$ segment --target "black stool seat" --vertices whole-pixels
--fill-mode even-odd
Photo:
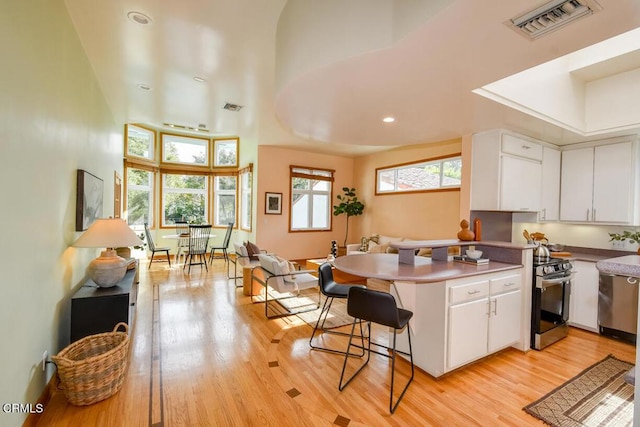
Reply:
[[[390,413],[394,412],[414,378],[414,368],[411,341],[411,331],[409,322],[414,313],[409,310],[398,308],[394,296],[388,293],[355,287],[349,290],[347,306],[348,314],[354,317],[350,336],[339,384],[339,390],[342,391],[362,370],[368,363],[372,352],[392,359],[390,396],[389,403]],[[410,357],[411,375],[406,385],[394,405],[393,401],[395,372],[395,361],[397,352]],[[393,328],[393,341],[391,348],[371,341],[370,327],[371,322]],[[367,357],[365,361],[347,380],[343,382],[345,375],[349,353],[352,346],[367,352]],[[409,349],[408,353],[396,349],[396,342],[397,332],[407,327]],[[356,323],[360,324],[361,335],[357,338],[363,345],[352,344]],[[362,321],[367,322],[370,337],[365,337],[362,333]],[[382,352],[370,349],[372,344],[392,351],[390,356],[387,352]],[[366,338],[368,343],[367,347],[363,346]]]
[[[309,344],[312,349],[341,354],[345,354],[345,352],[340,350],[314,344],[314,339],[319,329],[324,333],[338,335],[349,336],[350,334],[343,332],[326,329],[324,326],[334,299],[347,299],[350,289],[355,288],[366,288],[362,285],[346,285],[337,283],[334,279],[331,265],[328,263],[322,263],[318,269],[319,284],[321,293],[326,297],[324,304],[309,341]],[[356,356],[360,357],[364,355],[364,351],[359,353],[349,354],[352,356]]]

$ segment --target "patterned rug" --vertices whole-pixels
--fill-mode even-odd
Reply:
[[[592,426],[631,426],[633,421],[633,409],[634,387],[624,381],[624,377],[634,365],[610,356],[583,371],[575,377],[538,400],[527,406],[522,410],[552,426],[567,426],[571,427]]]

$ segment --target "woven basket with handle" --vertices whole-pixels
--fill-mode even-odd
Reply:
[[[57,366],[61,389],[70,403],[79,406],[92,404],[108,398],[117,392],[123,384],[127,366],[129,339],[127,323],[120,322],[114,328],[112,332],[96,334],[85,337],[71,344],[51,358]],[[124,332],[117,330],[124,327]]]

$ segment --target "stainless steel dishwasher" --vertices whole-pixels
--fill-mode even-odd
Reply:
[[[600,273],[599,280],[598,317],[599,330],[600,334],[614,337],[629,342],[636,343],[638,306],[638,285],[639,279],[631,277]]]

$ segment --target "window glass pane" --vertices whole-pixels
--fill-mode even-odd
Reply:
[[[241,174],[241,204],[240,208],[241,212],[241,228],[247,230],[251,230],[251,218],[252,220],[251,211],[251,197],[252,193],[251,184],[251,172],[245,172]]]
[[[216,199],[215,207],[214,224],[217,226],[225,226],[231,222],[236,223],[235,213],[236,207],[236,194],[237,178],[234,176],[215,176],[215,193]]]
[[[222,176],[224,177],[216,177],[216,189],[219,190],[235,190],[236,188],[236,178],[234,177],[226,177]]]
[[[292,229],[304,229],[309,228],[309,196],[301,194],[293,194],[292,213],[292,217],[291,219]]]
[[[175,224],[175,221],[187,221],[191,223],[207,223],[207,179],[205,176],[191,175],[163,174],[163,198],[162,205],[163,219],[162,224],[166,226]]]
[[[218,206],[217,210],[218,214],[218,225],[227,224],[231,222],[235,222],[235,196],[229,195],[218,195]]]
[[[305,178],[293,177],[292,180],[293,180],[292,187],[294,189],[309,189],[310,184],[310,180]]]
[[[312,228],[316,229],[321,228],[329,228],[328,217],[327,213],[329,210],[329,195],[314,195],[313,198]]]
[[[320,181],[314,180],[312,183],[314,192],[315,191],[329,191],[330,187],[330,182],[328,181],[323,181],[325,180]]]
[[[208,148],[209,140],[194,138],[163,134],[162,136],[163,150],[163,161],[166,162],[199,165],[205,166],[209,164],[208,159]]]
[[[453,157],[451,158],[428,162],[417,162],[411,165],[405,165],[377,170],[377,192],[402,192],[432,190],[446,187],[451,188],[461,187],[461,176],[462,162],[460,157]]]
[[[214,166],[237,166],[237,159],[238,139],[232,140],[215,140],[214,162]]]
[[[155,132],[133,125],[127,125],[126,128],[127,136],[126,134],[127,142],[127,155],[131,155],[145,158],[150,160],[154,160]]]
[[[443,186],[461,186],[461,176],[462,162],[459,158],[455,160],[447,161],[443,162]]]
[[[126,196],[127,212],[127,223],[135,229],[142,229],[144,223],[153,224],[152,211],[151,207],[153,198],[153,173],[148,171],[131,168],[127,168],[127,192]]]
[[[395,190],[395,170],[387,170],[385,171],[378,171],[378,191],[390,191]]]

